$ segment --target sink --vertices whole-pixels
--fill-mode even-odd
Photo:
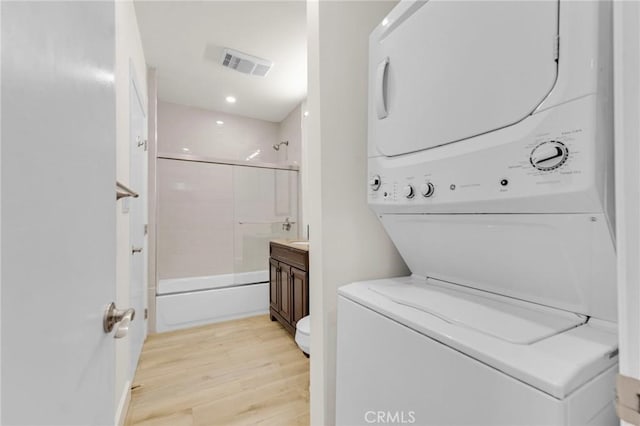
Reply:
[[[308,241],[292,241],[294,242],[290,242],[290,244],[301,245],[307,245],[308,247],[309,243]]]

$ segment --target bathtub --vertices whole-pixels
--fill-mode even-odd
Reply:
[[[269,309],[269,270],[263,270],[241,273],[159,280],[156,295],[156,332],[164,332],[169,331],[268,313]]]

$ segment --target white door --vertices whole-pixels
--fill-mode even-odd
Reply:
[[[147,147],[145,132],[146,124],[141,90],[137,87],[136,71],[130,63],[130,182],[131,188],[138,192],[139,197],[131,200],[130,209],[130,238],[131,252],[130,303],[137,313],[136,320],[131,323],[129,330],[130,348],[131,354],[130,377],[134,376],[135,372],[146,334],[147,322],[145,315],[146,304],[147,238],[146,226],[147,222]]]
[[[115,295],[115,212],[115,98],[114,79],[115,23],[113,2],[1,2],[2,58],[2,127],[1,131],[2,259],[2,375],[2,425],[105,425],[114,423],[114,338],[103,331],[103,312]]]

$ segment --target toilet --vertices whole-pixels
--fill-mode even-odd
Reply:
[[[300,349],[305,353],[308,357],[310,353],[310,316],[306,316],[297,321],[296,327],[295,340]]]

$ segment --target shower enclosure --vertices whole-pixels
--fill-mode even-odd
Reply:
[[[268,290],[269,240],[281,238],[294,239],[298,237],[298,172],[295,167],[245,162],[223,162],[188,159],[184,156],[158,158],[157,167],[157,277],[157,330],[163,331],[267,312],[269,301]]]

